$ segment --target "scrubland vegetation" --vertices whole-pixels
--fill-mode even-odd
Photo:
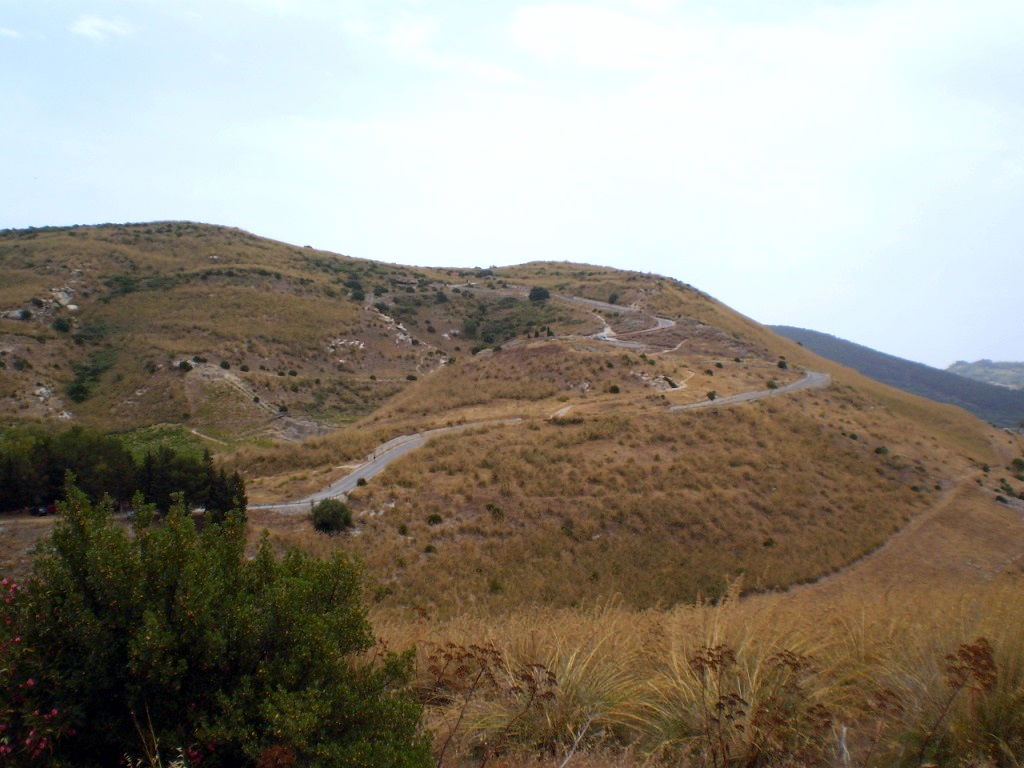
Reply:
[[[2,433],[1,488],[51,501],[69,468],[81,483],[58,523],[24,516],[0,520],[3,574],[27,573],[30,544],[45,540],[28,580],[2,584],[0,751],[14,765],[312,765],[634,768],[664,766],[1020,766],[1024,760],[1024,504],[1024,441],[961,412],[887,387],[820,358],[676,280],[585,265],[540,263],[497,269],[415,269],[368,262],[198,224],[159,224],[0,232],[0,410],[15,422],[56,419],[127,431],[117,438],[80,430],[56,437],[19,427]],[[458,423],[347,494],[309,509],[253,509],[192,519],[170,494],[211,506],[189,477],[245,478],[252,502],[301,498],[346,475],[388,439]],[[159,515],[142,505],[133,520],[111,521],[102,493],[120,501],[160,470]],[[809,370],[827,372],[832,385],[731,406],[717,401],[736,393],[781,389]],[[705,410],[671,411],[668,406],[700,402]]]
[[[767,766],[1018,765],[1024,750],[1024,614],[1020,572],[968,585],[951,578],[887,588],[855,582],[745,598],[739,580],[715,600],[640,610],[608,597],[572,609],[533,605],[506,612],[467,608],[448,619],[422,611],[376,608],[367,624],[357,573],[346,559],[316,560],[292,551],[278,561],[264,542],[252,560],[242,556],[242,522],[237,514],[199,531],[180,507],[159,525],[145,508],[136,516],[131,539],[109,519],[109,511],[72,490],[61,521],[24,585],[4,580],[1,750],[8,764],[88,765],[129,755],[144,764],[216,765],[523,766]]]
[[[446,765],[480,764],[476,756],[495,750],[511,753],[490,764],[556,766],[576,750],[571,764],[590,767],[767,765],[814,766],[1020,765],[1024,747],[1024,604],[1019,599],[1022,582],[1016,577],[969,589],[947,584],[917,590],[906,588],[880,594],[871,588],[821,600],[809,595],[739,600],[737,584],[716,604],[680,605],[672,609],[636,611],[611,601],[580,609],[525,608],[503,617],[466,615],[444,622],[379,618],[377,628],[394,645],[415,644],[419,651],[415,687],[424,693],[437,750],[452,735]],[[550,697],[534,696],[523,675],[535,680],[550,672],[555,683],[543,689]],[[439,670],[438,653],[465,662],[462,676]],[[488,671],[473,685],[482,666]]]
[[[569,332],[594,324],[587,312],[563,304],[533,303],[522,297],[449,288],[477,276],[481,270],[428,270],[386,265],[274,242],[228,228],[172,222],[155,224],[13,230],[0,233],[0,368],[12,374],[0,387],[0,412],[30,419],[54,418],[63,413],[100,428],[126,430],[158,423],[191,423],[220,441],[248,441],[261,436],[307,436],[314,430],[293,421],[304,420],[331,426],[352,421],[368,413],[415,378],[472,349],[545,330]],[[500,292],[502,282],[486,278]]]
[[[953,452],[926,441],[892,413],[864,413],[842,394],[830,392],[755,403],[714,413],[666,413],[664,408],[588,414],[577,423],[539,422],[490,427],[439,438],[388,468],[385,482],[374,481],[349,495],[361,536],[333,543],[312,540],[307,528],[278,513],[260,511],[254,519],[282,542],[324,549],[336,546],[361,554],[388,601],[452,611],[475,604],[518,606],[537,601],[564,606],[617,590],[630,605],[647,606],[721,594],[730,575],[744,574],[748,590],[776,589],[833,571],[873,550],[920,511],[936,503],[970,465]]]

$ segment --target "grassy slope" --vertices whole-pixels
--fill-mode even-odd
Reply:
[[[182,422],[224,439],[280,433],[275,415],[283,405],[289,415],[330,425],[355,421],[452,355],[461,354],[479,341],[458,337],[467,318],[475,319],[493,342],[541,322],[563,332],[594,324],[587,312],[566,306],[544,312],[523,300],[477,297],[443,288],[475,276],[475,270],[423,270],[375,263],[265,240],[237,230],[185,223],[148,224],[0,232],[0,313],[13,316],[0,318],[0,359],[6,372],[0,390],[0,416],[24,419],[52,419],[66,410],[74,419],[119,431],[164,422]],[[66,393],[78,370],[89,397],[76,403]],[[209,362],[198,371],[181,372],[175,364],[198,355]],[[63,291],[78,310],[61,308],[56,291]],[[52,329],[58,318],[71,323],[70,333]],[[366,298],[352,298],[356,283]]]
[[[386,603],[504,608],[537,601],[565,605],[616,592],[641,607],[720,592],[730,576],[744,572],[751,589],[775,588],[828,573],[869,552],[977,464],[1010,461],[997,433],[961,411],[898,392],[812,354],[684,284],[661,277],[576,264],[535,263],[493,271],[422,270],[377,264],[268,241],[234,230],[190,224],[152,224],[0,234],[3,308],[30,307],[32,297],[45,299],[30,320],[3,320],[4,343],[19,346],[31,367],[13,372],[9,415],[40,414],[40,408],[17,410],[12,404],[39,378],[59,393],[72,376],[66,361],[96,364],[91,397],[72,408],[79,419],[119,429],[178,423],[249,476],[253,499],[289,497],[320,488],[389,437],[433,426],[516,416],[525,423],[442,438],[399,461],[352,498],[360,524],[357,535],[329,541],[312,534],[305,520],[263,514],[279,539],[323,550],[339,547],[363,556]],[[804,367],[833,374],[833,388],[732,408],[669,413],[666,406],[793,381]],[[280,404],[294,416],[353,425],[297,444],[251,444],[277,425]],[[647,354],[583,338],[607,323],[624,334],[651,326],[653,313],[678,320],[678,326],[641,337],[653,345]],[[48,303],[49,289],[66,285],[81,308],[74,314]],[[598,311],[558,298],[564,295],[618,302],[622,311]],[[554,298],[540,305],[522,299],[530,285],[547,286]],[[197,354],[207,360],[185,374],[172,364]],[[72,335],[49,329],[55,315],[72,318]],[[485,341],[502,349],[469,354]],[[349,297],[355,279],[367,297]]]
[[[710,356],[714,335],[700,349],[649,358],[594,343],[548,342],[526,345],[445,368],[395,398],[365,421],[388,434],[456,421],[519,415],[529,422],[440,440],[403,459],[351,498],[361,522],[360,535],[333,543],[311,535],[305,525],[268,514],[263,520],[284,540],[328,550],[336,546],[359,553],[370,565],[385,603],[436,606],[447,612],[475,604],[501,610],[536,602],[565,605],[616,592],[632,605],[650,605],[719,592],[730,575],[745,573],[748,588],[769,588],[817,577],[867,553],[983,463],[1006,464],[1020,448],[964,411],[895,390],[817,356],[685,286],[658,278],[620,278],[621,295],[634,295],[665,316],[693,315],[719,331],[718,345],[739,344],[749,352],[740,365],[724,355]],[[666,402],[701,399],[711,387],[725,393],[763,387],[767,378],[795,377],[800,367],[829,372],[836,383],[829,390],[717,411],[666,413]],[[600,300],[615,284],[605,272],[564,264],[504,269],[510,278]],[[633,376],[642,371],[687,382],[686,390],[657,391]],[[583,423],[558,426],[542,420],[567,406]],[[567,282],[566,271],[598,276]],[[782,373],[773,364],[782,355],[791,369]]]

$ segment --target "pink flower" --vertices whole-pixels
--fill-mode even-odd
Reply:
[[[34,678],[28,678],[27,682],[26,680],[26,685],[29,687],[33,687],[35,684]]]

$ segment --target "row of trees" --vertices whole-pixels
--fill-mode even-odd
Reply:
[[[74,427],[56,435],[32,428],[6,432],[0,442],[0,512],[11,512],[34,506],[50,504],[61,495],[65,477],[69,471],[75,475],[81,488],[90,499],[97,500],[107,493],[117,503],[127,503],[138,491],[161,512],[166,512],[173,503],[172,495],[181,492],[187,507],[205,507],[214,517],[221,518],[231,508],[245,508],[247,501],[244,482],[238,472],[229,474],[215,467],[208,451],[199,457],[179,453],[166,446],[159,447],[137,460],[118,438],[82,427]]]

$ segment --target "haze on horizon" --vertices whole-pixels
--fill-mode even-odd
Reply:
[[[1024,91],[1024,5],[1017,0],[853,0],[841,4],[818,1],[606,0],[599,2],[292,0],[98,0],[82,2],[0,0],[0,227],[181,219],[237,226],[261,235],[372,259],[422,265],[487,266],[538,260],[572,260],[666,274],[692,284],[760,322],[806,327],[941,368],[958,359],[1024,360],[1020,289],[1024,275]]]

